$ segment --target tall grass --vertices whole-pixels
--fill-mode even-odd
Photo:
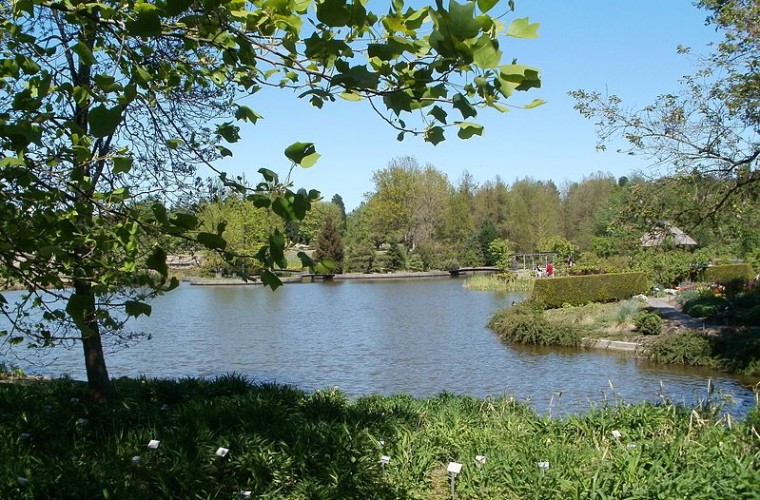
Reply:
[[[464,284],[464,287],[472,290],[489,291],[506,292],[504,293],[520,292],[528,294],[532,293],[535,278],[529,275],[511,273],[506,275],[500,274],[473,274],[467,277]]]
[[[752,428],[760,423],[759,411],[755,408],[743,423],[728,421],[714,405],[688,409],[669,403],[628,405],[621,402],[592,407],[586,414],[554,419],[537,414],[515,398],[479,399],[444,394],[420,401],[404,395],[391,397],[372,396],[350,401],[336,389],[308,393],[277,385],[251,385],[239,377],[229,376],[213,381],[191,379],[178,381],[117,380],[118,401],[107,406],[91,406],[81,400],[87,391],[82,383],[63,380],[0,386],[0,498],[178,498],[237,498],[241,490],[258,499],[451,499],[446,465],[452,460],[464,464],[455,484],[458,499],[579,498],[683,498],[700,499],[756,497],[760,476],[760,440]],[[214,451],[220,446],[230,449],[226,457],[217,457]],[[150,438],[162,441],[156,450],[146,448]],[[485,455],[488,461],[478,468],[475,455]],[[385,468],[378,462],[381,455],[391,456]],[[548,460],[549,470],[539,469],[538,464]]]

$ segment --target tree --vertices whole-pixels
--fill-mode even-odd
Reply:
[[[342,198],[339,194],[334,194],[330,202],[337,206],[340,212],[340,228],[341,232],[345,232],[347,228],[347,215],[345,206],[344,202]]]
[[[508,270],[511,266],[514,252],[511,248],[511,244],[508,240],[499,238],[491,241],[489,244],[489,253],[492,257],[496,266],[502,271]]]
[[[299,224],[299,232],[300,240],[307,244],[314,245],[322,231],[328,218],[336,221],[341,218],[340,210],[338,206],[330,202],[319,201],[312,204],[310,210]]]
[[[622,138],[628,144],[618,150],[628,154],[639,154],[650,160],[654,167],[661,167],[654,176],[667,173],[672,181],[691,186],[706,179],[717,181],[709,192],[700,193],[699,202],[682,204],[663,216],[682,224],[682,219],[694,219],[699,224],[723,211],[739,214],[756,203],[756,191],[751,187],[760,181],[760,93],[760,37],[758,33],[759,6],[756,0],[703,0],[698,4],[713,11],[708,20],[723,30],[724,38],[711,55],[700,62],[696,72],[683,78],[679,92],[662,95],[652,104],[640,110],[630,111],[624,108],[622,100],[614,95],[606,97],[599,93],[580,90],[570,93],[576,100],[576,108],[583,116],[596,119],[600,150],[612,139]],[[688,49],[679,46],[679,51],[687,53]]]
[[[118,334],[125,319],[151,313],[146,300],[177,285],[169,279],[163,247],[154,243],[159,232],[187,238],[232,260],[236,255],[226,250],[223,223],[210,231],[199,231],[195,215],[167,211],[175,193],[182,193],[201,163],[213,168],[216,160],[232,155],[227,145],[241,139],[240,121],[255,123],[261,116],[241,102],[265,86],[296,90],[318,108],[335,99],[366,100],[403,137],[411,134],[437,145],[451,128],[463,139],[482,133],[482,127],[470,121],[482,107],[503,108],[499,100],[540,85],[537,70],[517,64],[500,65],[502,24],[486,14],[495,4],[482,1],[479,15],[474,2],[404,10],[402,1],[394,2],[388,14],[379,16],[367,11],[363,4],[341,0],[317,1],[218,0],[213,2],[124,0],[30,0],[0,3],[0,152],[0,256],[4,275],[27,288],[27,299],[15,308],[1,300],[2,310],[14,323],[12,342],[46,346],[75,338],[83,345],[90,399],[106,401],[111,391],[102,339]],[[220,174],[220,180],[261,208],[268,208],[285,220],[301,220],[319,194],[293,192],[288,178],[281,180],[272,170],[260,169],[263,180],[252,188]],[[263,266],[262,279],[274,288],[280,283],[270,269],[286,266],[283,233],[275,230],[255,256]],[[293,165],[312,166],[319,157],[313,144],[296,142],[284,152]],[[511,22],[508,36],[535,38],[537,26],[524,19]],[[42,324],[20,322],[29,308],[42,309]],[[133,208],[148,196],[156,200],[148,215]],[[463,117],[449,123],[447,109]]]
[[[341,273],[344,257],[344,249],[340,233],[332,217],[327,217],[317,240],[314,256],[317,261],[330,261],[325,265],[332,273]]]
[[[597,211],[605,204],[616,188],[616,182],[613,176],[600,173],[584,178],[579,182],[575,182],[569,185],[562,199],[562,205],[564,229],[564,236],[574,242],[582,252],[590,249],[592,239],[594,235],[594,221]]]

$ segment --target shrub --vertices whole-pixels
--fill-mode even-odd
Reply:
[[[662,319],[656,312],[646,311],[646,310],[641,312],[634,318],[634,323],[637,331],[644,335],[658,335],[661,333],[663,324]]]
[[[714,366],[714,361],[712,358],[712,348],[709,340],[706,336],[696,332],[688,332],[688,333],[669,335],[661,337],[645,346],[645,355],[651,360],[658,363],[691,365],[698,366]]]
[[[545,318],[541,309],[534,304],[528,303],[521,304],[499,311],[489,321],[488,326],[496,332],[502,340],[523,344],[546,345],[579,346],[583,342],[579,331],[570,325],[553,325]]]
[[[717,296],[705,296],[690,300],[684,303],[683,308],[683,312],[693,317],[698,317],[700,318],[714,316],[726,310],[729,304],[728,300],[726,298]]]
[[[542,304],[549,308],[562,307],[563,304],[578,305],[594,302],[609,302],[615,300],[623,300],[644,292],[646,288],[646,279],[642,273],[621,273],[613,274],[562,277],[536,280],[531,299]]]
[[[704,272],[704,280],[709,282],[726,283],[736,279],[743,280],[750,280],[755,276],[750,265],[746,263],[739,263],[741,264],[717,265],[708,267]]]

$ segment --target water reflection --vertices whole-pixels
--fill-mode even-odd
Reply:
[[[663,396],[690,404],[705,397],[708,377],[714,379],[717,390],[733,395],[739,402],[731,410],[740,414],[754,403],[749,381],[703,370],[649,364],[627,354],[603,351],[504,345],[484,326],[491,314],[521,297],[464,290],[460,279],[410,281],[342,282],[286,286],[273,293],[262,287],[194,287],[184,284],[177,290],[154,301],[152,316],[133,322],[133,329],[150,333],[153,339],[108,356],[111,375],[161,377],[212,376],[236,371],[255,380],[294,384],[308,390],[335,385],[350,395],[407,393],[421,398],[445,391],[482,397],[507,394],[529,400],[540,412],[560,406],[564,411],[581,411],[592,402],[621,398],[629,402],[656,400]],[[80,350],[63,351],[54,365],[46,367],[23,366],[28,372],[84,378]]]

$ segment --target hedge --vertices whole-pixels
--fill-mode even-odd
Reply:
[[[549,308],[561,307],[565,304],[574,305],[581,305],[594,302],[607,302],[626,299],[638,294],[644,293],[647,289],[647,281],[644,273],[636,272],[634,273],[622,273],[548,278],[536,280],[531,300],[538,302]]]
[[[719,265],[710,266],[704,270],[704,281],[715,283],[725,283],[737,279],[752,279],[755,275],[751,267],[748,263],[739,263],[741,264]]]

